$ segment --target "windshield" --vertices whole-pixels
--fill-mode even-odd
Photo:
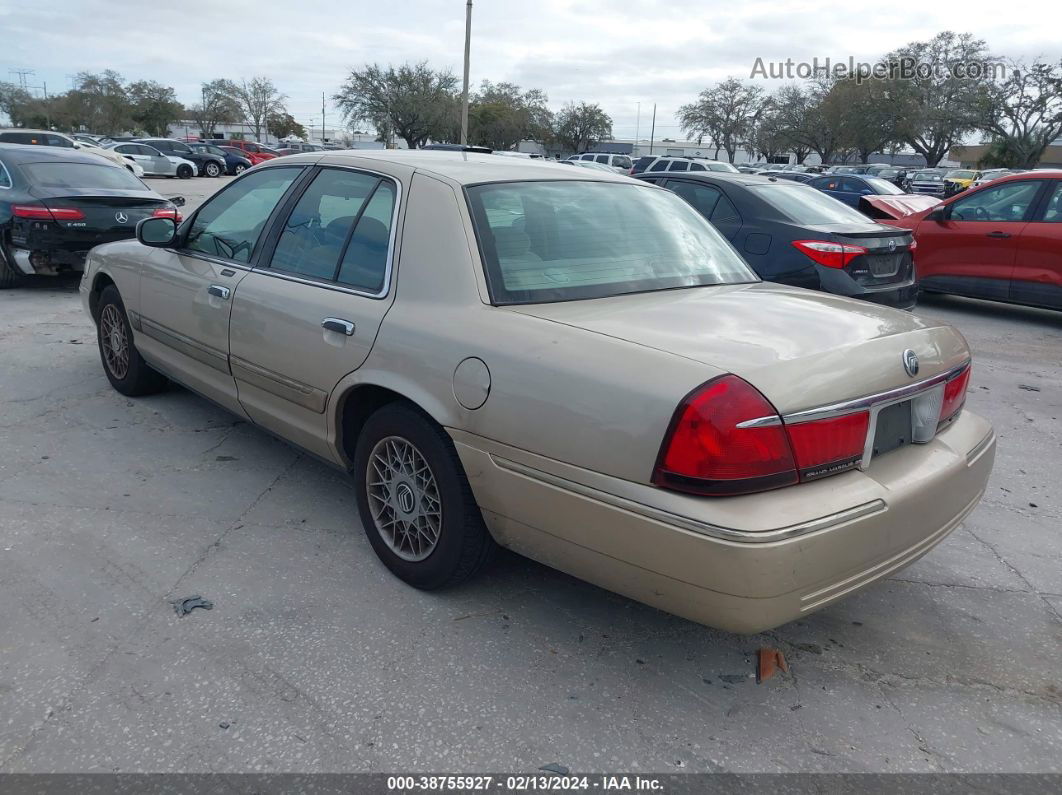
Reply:
[[[676,288],[758,281],[755,274],[712,225],[675,194],[650,187],[609,182],[558,181],[503,183],[470,186],[466,190],[494,304],[535,303],[595,298]]]
[[[99,165],[84,163],[60,162],[40,162],[36,163],[21,164],[21,168],[31,183],[39,187],[60,188],[148,191],[148,187],[123,167],[103,163]]]
[[[867,217],[840,201],[816,189],[798,183],[786,182],[772,185],[757,185],[749,187],[761,198],[791,221],[806,225],[853,223],[867,224]]]
[[[941,181],[943,177],[939,172],[931,171],[920,171],[915,174],[912,181]]]
[[[878,195],[899,195],[905,193],[893,184],[883,179],[876,177],[866,177],[865,182],[873,188]]]
[[[975,176],[976,172],[971,170],[954,170],[947,173],[947,178],[960,179],[970,179]]]

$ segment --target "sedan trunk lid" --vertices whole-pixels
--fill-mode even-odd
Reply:
[[[681,356],[738,375],[757,387],[781,413],[799,411],[894,389],[957,367],[970,358],[966,341],[954,328],[900,311],[828,294],[768,283],[757,283],[642,293],[594,300],[511,306],[511,310]],[[906,374],[902,357],[907,348],[915,351],[920,363],[916,377]],[[652,378],[652,373],[631,373],[632,378]]]

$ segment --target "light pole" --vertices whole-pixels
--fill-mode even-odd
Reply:
[[[634,141],[634,145],[632,148],[632,154],[637,156],[637,150],[639,138],[640,122],[640,107],[641,103],[637,101],[636,130]]]
[[[466,24],[465,35],[462,103],[461,124],[461,145],[467,145],[468,131],[469,85],[470,47],[472,0],[467,0],[466,7]]]

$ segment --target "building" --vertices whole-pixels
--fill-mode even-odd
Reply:
[[[954,146],[949,152],[949,158],[958,162],[964,168],[978,168],[991,147],[987,144],[966,146]],[[1062,139],[1056,141],[1047,147],[1035,167],[1040,168],[1062,168]]]

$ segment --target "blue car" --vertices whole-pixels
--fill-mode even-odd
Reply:
[[[807,184],[841,201],[850,206],[858,209],[860,200],[863,196],[874,195],[901,195],[905,192],[887,180],[871,176],[851,174],[826,174],[811,180]]]

